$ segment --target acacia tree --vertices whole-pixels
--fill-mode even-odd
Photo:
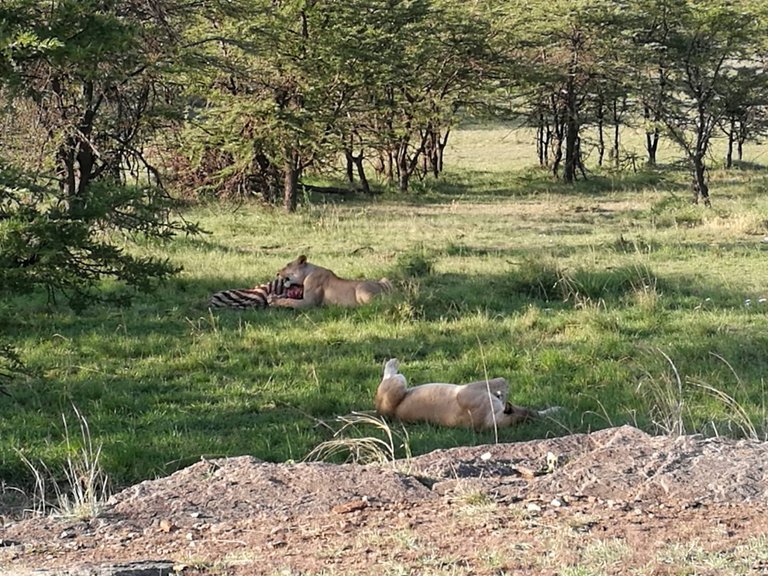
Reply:
[[[378,19],[369,23],[385,49],[379,53],[374,82],[368,82],[358,94],[369,106],[362,106],[354,119],[355,129],[367,146],[376,150],[378,157],[377,170],[390,182],[396,181],[399,191],[407,192],[413,174],[438,176],[443,169],[443,155],[457,111],[468,104],[485,82],[489,69],[489,24],[482,13],[454,3],[421,1],[393,3],[381,12]]]
[[[193,93],[203,100],[190,124],[189,141],[198,143],[198,161],[213,148],[226,157],[218,173],[222,179],[232,176],[243,188],[278,179],[283,183],[283,205],[288,211],[295,209],[300,178],[308,170],[334,169],[341,154],[347,159],[346,180],[353,182],[356,172],[365,190],[368,186],[363,161],[367,156],[375,158],[378,171],[404,191],[418,168],[439,174],[450,122],[457,103],[478,81],[478,53],[485,39],[477,18],[467,18],[465,10],[434,0],[413,0],[406,2],[303,0],[283,1],[241,0],[233,10],[232,3],[223,3],[219,10],[203,15],[192,39],[204,55],[189,73]],[[254,172],[271,172],[272,178],[254,178]]]
[[[14,70],[10,81],[15,89],[13,96],[23,105],[31,105],[37,120],[44,130],[46,153],[39,168],[54,170],[71,214],[75,217],[85,209],[89,185],[94,181],[109,179],[123,184],[133,168],[155,184],[158,176],[146,159],[141,148],[143,138],[162,120],[156,112],[166,109],[176,90],[163,80],[163,73],[174,53],[176,34],[174,19],[183,8],[176,0],[162,0],[151,5],[145,0],[114,1],[86,0],[58,0],[52,3],[33,0],[19,0],[11,12],[17,16],[23,15],[26,28],[38,38],[55,44],[42,55],[32,55],[22,59]]]
[[[564,0],[554,2],[533,4],[519,0],[513,0],[505,4],[506,17],[498,21],[500,49],[505,49],[510,66],[506,81],[515,93],[522,95],[523,105],[538,127],[537,147],[540,161],[547,164],[555,175],[570,183],[577,179],[579,172],[585,174],[581,149],[582,129],[588,122],[597,122],[604,117],[604,112],[589,118],[589,109],[599,109],[598,100],[607,96],[609,69],[614,64],[607,54],[610,44],[607,37],[612,31],[610,24],[616,9],[610,0],[593,2]],[[613,91],[621,84],[612,82]],[[609,97],[619,98],[618,93]]]
[[[669,60],[675,56],[663,47],[668,43],[676,25],[680,3],[663,0],[640,0],[635,12],[629,14],[628,27],[635,41],[625,45],[627,58],[635,64],[635,69],[639,75],[639,81],[635,81],[637,98],[642,109],[643,127],[645,135],[645,146],[648,166],[656,166],[658,148],[663,127],[662,112],[665,108],[672,88],[668,78],[672,64]],[[635,50],[639,43],[647,48],[639,58]],[[639,17],[640,22],[633,20]]]
[[[743,161],[743,147],[746,142],[768,132],[768,86],[765,82],[764,75],[753,73],[756,63],[746,69],[738,68],[736,73],[732,75],[732,83],[726,96],[725,111],[720,123],[720,128],[726,136],[727,140],[726,157],[725,162],[726,168],[732,168],[734,161],[734,151],[739,162]]]
[[[168,19],[173,12],[169,3],[167,12],[154,12],[144,1],[99,2],[16,0],[0,7],[0,55],[4,74],[0,82],[0,95],[12,113],[1,116],[4,124],[0,162],[0,282],[3,289],[25,289],[44,285],[51,297],[58,291],[66,292],[73,304],[104,276],[112,276],[133,286],[148,289],[152,279],[166,277],[177,269],[163,259],[135,257],[116,245],[105,232],[116,229],[164,239],[178,230],[193,232],[195,227],[170,220],[171,201],[156,184],[156,173],[140,149],[158,104],[167,105],[158,78],[158,63],[173,45]],[[132,171],[135,185],[125,186]]]
[[[200,15],[187,40],[196,47],[196,53],[190,55],[185,75],[190,79],[189,95],[198,101],[193,115],[188,119],[185,140],[196,154],[195,162],[199,164],[212,149],[224,157],[217,171],[218,179],[210,183],[216,187],[229,177],[247,193],[258,192],[267,201],[281,199],[285,210],[294,211],[297,205],[300,179],[306,168],[321,165],[325,159],[342,150],[336,125],[345,113],[356,85],[350,81],[351,73],[344,61],[355,62],[357,51],[348,34],[349,20],[343,22],[331,3],[320,1],[290,0],[276,2],[264,0],[217,3],[215,9]],[[351,8],[345,5],[339,9],[347,12]]]
[[[673,141],[685,154],[691,175],[693,200],[710,204],[706,167],[706,160],[710,145],[720,123],[727,113],[729,101],[733,101],[734,92],[742,83],[738,78],[753,77],[763,86],[768,82],[768,71],[755,63],[765,35],[760,25],[760,15],[766,9],[755,3],[736,6],[716,0],[673,2],[666,0],[659,0],[638,6],[642,11],[635,14],[637,29],[632,36],[635,40],[634,50],[638,70],[643,70],[664,58],[665,98],[645,100],[645,104]],[[647,82],[648,75],[643,74],[637,78],[641,93],[651,89]],[[664,14],[664,34],[656,34],[660,12]]]

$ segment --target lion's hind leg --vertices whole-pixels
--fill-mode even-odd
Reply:
[[[382,381],[390,379],[395,379],[402,383],[405,388],[407,385],[407,380],[405,376],[399,372],[399,360],[395,358],[392,358],[385,363]]]
[[[459,407],[469,415],[472,427],[479,429],[494,427],[494,425],[502,426],[503,412],[508,392],[508,384],[504,378],[495,378],[488,380],[478,381],[461,386],[456,398]]]
[[[508,382],[503,378],[494,378],[494,379],[478,381],[463,385],[457,395],[457,400],[461,406],[470,409],[474,406],[483,405],[487,404],[489,397],[498,399],[499,406],[503,406],[506,402],[508,395]]]

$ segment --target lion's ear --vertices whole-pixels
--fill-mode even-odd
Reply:
[[[300,265],[302,265],[306,263],[307,259],[308,258],[304,255],[300,255],[297,259],[297,263]]]

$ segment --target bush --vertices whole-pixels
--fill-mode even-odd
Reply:
[[[93,300],[96,282],[108,276],[136,289],[145,290],[151,288],[154,280],[166,278],[180,270],[165,259],[134,256],[115,243],[120,233],[126,241],[137,235],[164,240],[179,231],[197,233],[197,227],[184,222],[172,222],[169,216],[172,206],[171,199],[161,191],[155,189],[93,183],[79,200],[78,210],[74,211],[59,193],[25,180],[23,176],[0,168],[0,286],[9,291],[27,291],[37,287],[46,288],[50,299],[62,292],[74,306]]]
[[[9,395],[5,387],[6,384],[10,383],[13,379],[22,374],[24,370],[24,366],[16,350],[7,344],[0,343],[0,394]]]

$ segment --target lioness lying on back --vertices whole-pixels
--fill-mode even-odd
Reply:
[[[303,297],[299,299],[276,297],[269,300],[270,306],[277,306],[295,308],[302,308],[329,305],[335,305],[351,307],[369,303],[378,294],[391,289],[391,284],[385,277],[378,281],[362,280],[352,280],[340,278],[330,270],[307,262],[306,256],[301,255],[278,272],[277,276],[283,279],[288,286],[303,285]]]
[[[449,427],[467,427],[479,430],[511,426],[528,419],[545,416],[559,410],[559,406],[539,411],[513,405],[507,402],[508,384],[504,378],[496,378],[462,385],[439,383],[432,383],[408,388],[405,376],[399,373],[399,363],[397,359],[390,359],[385,365],[383,378],[378,387],[375,398],[375,408],[379,414],[392,417],[404,422],[426,422]]]

